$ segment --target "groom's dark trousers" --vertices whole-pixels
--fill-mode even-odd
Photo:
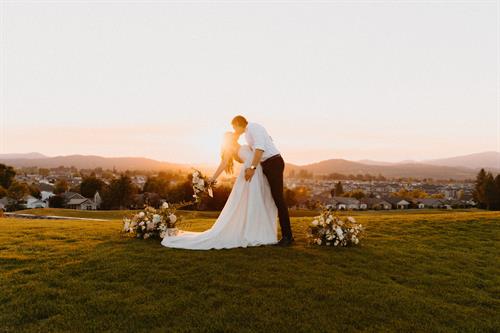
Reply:
[[[281,155],[276,155],[269,158],[261,163],[263,170],[263,172],[267,178],[270,185],[272,196],[278,209],[278,214],[282,235],[283,238],[292,240],[292,234],[288,209],[284,196],[284,173],[285,163]]]

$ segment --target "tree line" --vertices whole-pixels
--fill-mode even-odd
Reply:
[[[487,172],[483,169],[481,169],[478,174],[476,178],[474,194],[474,199],[477,203],[479,208],[490,210],[500,210],[500,173],[495,178],[491,172]]]

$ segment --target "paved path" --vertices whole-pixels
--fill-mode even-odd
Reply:
[[[96,221],[111,221],[109,220],[104,219],[86,218],[73,217],[59,216],[44,216],[29,214],[4,213],[3,215],[6,217],[16,218],[33,219],[40,219],[61,220],[77,220]]]

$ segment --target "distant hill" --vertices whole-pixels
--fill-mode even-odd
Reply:
[[[0,159],[37,159],[46,158],[48,157],[44,155],[39,153],[33,152],[29,153],[24,153],[4,154],[0,154]]]
[[[356,162],[368,165],[374,165],[383,166],[392,165],[396,163],[388,162],[379,161],[369,160],[361,160]]]
[[[338,173],[347,175],[351,174],[355,175],[360,174],[382,175],[386,177],[405,177],[447,179],[474,179],[478,168],[483,167],[498,173],[500,169],[498,162],[500,158],[500,153],[494,152],[476,154],[423,162],[406,162],[392,163],[366,160],[355,162],[343,159],[333,159],[302,166],[287,163],[287,170],[304,170],[317,174],[323,174]],[[36,167],[55,168],[61,166],[69,167],[73,166],[80,169],[96,168],[111,169],[115,168],[119,171],[132,170],[150,170],[154,171],[169,170],[182,170],[189,171],[191,167],[196,167],[208,174],[213,172],[214,166],[202,165],[191,165],[165,162],[139,157],[104,157],[88,155],[78,155],[47,157],[37,153],[27,154],[0,154],[0,163],[11,165],[17,167]]]
[[[426,161],[425,163],[435,165],[445,166],[460,167],[465,167],[473,169],[478,169],[483,168],[500,170],[500,152],[490,151],[489,152],[485,152],[467,155],[447,158]]]
[[[360,174],[382,175],[386,177],[410,177],[423,178],[446,179],[452,178],[455,179],[467,179],[476,177],[476,171],[471,169],[432,165],[417,163],[396,164],[386,165],[371,165],[340,159],[332,159],[304,166],[288,165],[289,169],[301,170],[302,169],[315,174],[321,174],[338,173],[347,175],[351,174],[355,175]]]
[[[104,157],[88,155],[70,155],[68,156],[63,156],[27,159],[25,158],[5,159],[0,155],[0,163],[11,165],[17,167],[31,167],[33,166],[45,168],[55,168],[61,166],[69,167],[73,166],[80,169],[96,168],[100,167],[104,169],[111,169],[115,168],[120,171],[131,170],[151,170],[155,171],[164,170],[186,170],[191,167],[183,164],[179,164],[157,161],[152,159],[137,157]]]

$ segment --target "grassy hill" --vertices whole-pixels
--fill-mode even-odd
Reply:
[[[366,226],[366,237],[360,247],[339,249],[310,247],[306,245],[305,236],[308,218],[293,218],[293,225],[298,244],[290,248],[266,247],[212,251],[190,251],[162,248],[157,240],[142,241],[123,237],[119,232],[122,223],[117,219],[103,222],[35,220],[0,218],[0,332],[94,332],[98,331],[151,332],[282,332],[389,331],[492,332],[500,329],[500,268],[497,261],[500,256],[500,217],[498,213],[482,212],[405,212],[356,213],[358,219]],[[206,230],[214,222],[213,217],[192,217],[199,213],[187,213],[192,230]]]

